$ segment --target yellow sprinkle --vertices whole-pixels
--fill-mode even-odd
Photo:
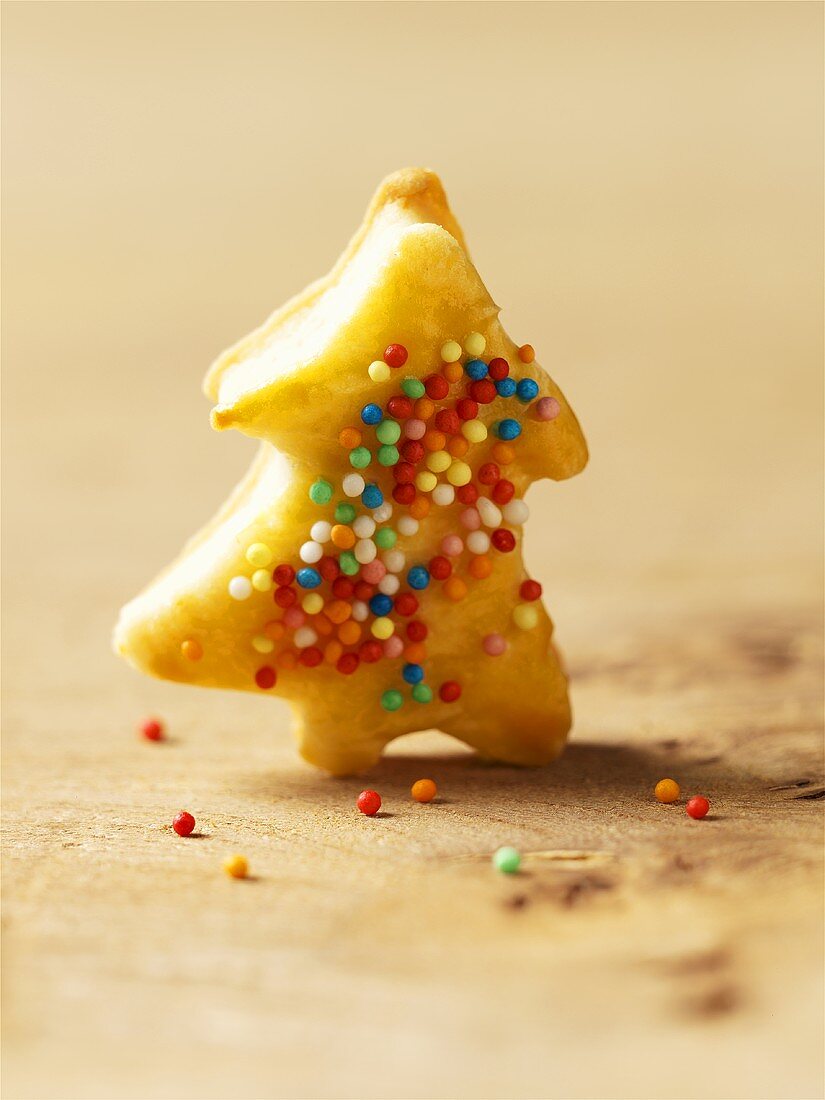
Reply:
[[[470,467],[465,463],[461,461],[454,461],[447,472],[447,479],[452,486],[461,486],[466,484],[472,479],[472,472]]]
[[[251,579],[253,587],[258,591],[263,592],[271,591],[272,585],[272,580],[270,572],[266,569],[258,569],[253,574]]]
[[[436,473],[442,472],[448,469],[452,461],[452,456],[446,451],[434,451],[428,455],[426,459],[426,464],[429,469]]]
[[[248,874],[248,861],[244,856],[237,854],[224,861],[223,866],[225,873],[231,877],[238,879],[246,878]]]
[[[391,369],[386,363],[380,360],[376,360],[369,365],[368,369],[368,373],[373,382],[383,382],[389,379],[391,374]]]
[[[380,617],[375,619],[371,626],[371,632],[378,640],[385,640],[392,636],[395,630],[394,623],[388,618],[384,617]]]
[[[520,604],[515,607],[512,614],[513,619],[516,625],[523,630],[529,630],[533,629],[538,625],[539,619],[539,612],[533,603],[529,604]]]
[[[259,542],[257,542],[250,545],[246,552],[247,561],[252,565],[258,568],[262,568],[268,566],[273,559],[273,554],[268,546]]]
[[[323,609],[324,603],[323,597],[318,592],[309,592],[303,599],[301,605],[303,610],[308,614],[317,614]]]
[[[488,434],[486,425],[480,420],[476,419],[463,422],[461,430],[463,435],[469,442],[474,443],[480,442],[486,439]]]
[[[254,637],[252,640],[252,645],[255,650],[260,653],[263,654],[271,653],[274,649],[274,642],[268,637],[259,635]]]
[[[449,340],[442,345],[440,354],[443,362],[448,363],[452,363],[457,361],[461,358],[462,351],[461,347],[457,341],[453,340]]]
[[[203,650],[201,645],[196,639],[188,639],[181,643],[181,651],[183,656],[188,660],[195,662],[200,660],[203,655]]]
[[[486,340],[479,332],[472,332],[465,337],[464,344],[464,348],[467,353],[472,356],[478,356],[482,354],[486,347]]]
[[[432,491],[437,483],[437,478],[435,474],[429,471],[420,471],[415,478],[415,484],[417,489],[422,492],[427,493]]]

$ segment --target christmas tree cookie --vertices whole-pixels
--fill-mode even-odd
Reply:
[[[538,583],[526,575],[522,555],[527,487],[538,478],[566,479],[584,468],[588,452],[575,416],[528,346],[513,344],[498,320],[499,312],[472,264],[437,175],[413,168],[390,176],[380,187],[357,234],[329,275],[311,285],[215,362],[205,381],[216,429],[235,428],[262,441],[250,471],[210,523],[189,542],[177,560],[121,612],[114,639],[117,652],[145,673],[194,685],[234,688],[283,697],[291,703],[299,749],[306,759],[336,775],[372,766],[389,740],[433,726],[465,742],[486,757],[529,766],[548,762],[561,752],[571,721],[567,687]]]

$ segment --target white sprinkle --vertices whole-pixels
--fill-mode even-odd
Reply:
[[[405,565],[406,558],[403,552],[397,549],[393,549],[386,552],[383,556],[383,560],[389,573],[398,573],[402,571]]]
[[[230,596],[234,599],[239,601],[246,600],[252,594],[252,585],[249,579],[243,576],[235,576],[228,582],[228,589]]]
[[[525,523],[529,517],[529,508],[523,500],[517,499],[513,499],[504,506],[503,513],[504,519],[509,523],[515,525],[520,525]]]
[[[320,543],[313,541],[307,541],[300,548],[299,555],[302,561],[308,564],[313,564],[321,560],[323,556],[323,549]]]
[[[381,593],[392,596],[400,589],[400,582],[399,577],[391,573],[387,573],[378,584],[378,588]]]
[[[376,525],[374,520],[370,517],[366,515],[361,515],[353,522],[352,529],[357,538],[364,539],[368,539],[373,535]]]
[[[398,533],[404,536],[411,536],[416,534],[419,529],[419,522],[413,516],[405,515],[399,518],[397,525]]]
[[[500,509],[490,500],[484,497],[480,497],[475,504],[484,525],[490,527],[499,527],[502,520],[502,515]]]
[[[438,506],[449,506],[455,501],[455,488],[449,484],[438,484],[432,492],[432,502]]]
[[[373,511],[373,517],[376,523],[383,523],[390,519],[393,513],[392,505],[388,502],[386,500],[381,506]]]
[[[466,543],[467,549],[472,553],[478,555],[484,554],[490,549],[490,538],[484,531],[473,531],[467,536]]]
[[[358,497],[363,493],[365,486],[365,480],[360,474],[354,473],[349,473],[343,479],[342,484],[342,488],[345,495],[352,498]]]
[[[331,535],[331,523],[321,520],[313,524],[310,530],[311,538],[321,544],[328,542]]]
[[[356,600],[351,604],[351,617],[357,622],[361,622],[365,621],[369,614],[369,608],[367,602]]]
[[[377,552],[376,544],[370,539],[362,539],[355,543],[354,552],[356,560],[361,564],[367,564],[375,559]]]
[[[318,636],[314,630],[309,627],[304,626],[295,631],[294,638],[295,645],[299,648],[306,648],[315,644],[317,640]]]

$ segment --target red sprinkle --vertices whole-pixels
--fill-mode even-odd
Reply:
[[[297,600],[297,594],[293,588],[284,586],[275,589],[273,598],[276,604],[283,608],[291,607]]]
[[[352,598],[355,588],[354,582],[346,576],[339,576],[334,581],[332,587],[333,594],[337,599],[346,600]]]
[[[490,378],[494,381],[498,381],[508,376],[509,372],[509,365],[507,361],[500,356],[491,360],[488,365],[488,373]]]
[[[387,401],[387,409],[391,416],[397,419],[401,420],[409,418],[412,414],[413,408],[413,404],[410,398],[405,395],[395,395]]]
[[[172,821],[172,826],[174,830],[179,836],[184,837],[190,836],[195,827],[196,822],[194,817],[189,812],[184,811],[177,814]]]
[[[486,485],[494,485],[500,478],[500,469],[496,463],[489,462],[484,464],[479,468],[477,476],[480,483]]]
[[[142,721],[139,726],[139,730],[145,739],[156,742],[164,739],[165,732],[163,724],[160,720],[153,718],[149,718]]]
[[[515,537],[511,531],[500,527],[491,534],[491,544],[499,551],[503,553],[509,553],[515,548],[516,542]]]
[[[488,404],[493,402],[498,395],[495,385],[489,378],[483,378],[472,382],[469,388],[469,394],[472,399],[480,404]]]
[[[355,595],[356,599],[366,602],[370,600],[375,593],[375,589],[374,586],[365,581],[361,580],[355,584]]]
[[[686,811],[689,816],[694,819],[703,819],[707,814],[710,807],[709,801],[704,796],[694,796],[689,799],[686,804]]]
[[[275,686],[277,679],[277,673],[271,666],[263,666],[255,672],[255,681],[258,687],[264,690],[268,690]]]
[[[393,468],[393,472],[396,482],[403,485],[410,484],[414,481],[415,475],[415,467],[408,461],[397,462]]]
[[[318,570],[324,580],[332,582],[336,580],[340,573],[340,567],[336,559],[328,556],[324,556],[318,566]]]
[[[276,567],[273,573],[273,579],[278,586],[287,586],[291,584],[295,577],[295,570],[288,564],[281,564]]]
[[[461,420],[467,421],[475,418],[478,413],[478,403],[471,398],[465,397],[458,400],[456,404],[456,411]]]
[[[476,486],[471,483],[461,486],[456,491],[456,496],[460,503],[467,505],[472,505],[477,501],[479,494]]]
[[[455,701],[462,695],[462,689],[460,684],[455,681],[446,681],[439,687],[439,696],[442,701],[450,703]]]
[[[323,658],[321,650],[316,647],[312,646],[301,650],[298,659],[300,663],[306,667],[315,667],[320,664]]]
[[[425,379],[424,384],[427,396],[434,400],[439,400],[445,398],[449,391],[449,384],[446,378],[442,375],[438,374],[434,374]]]
[[[416,491],[414,485],[410,484],[397,484],[394,488],[392,492],[393,499],[398,503],[404,505],[410,505],[416,496]]]
[[[397,344],[389,344],[385,350],[383,357],[386,364],[392,368],[400,368],[405,364],[408,358],[408,354],[407,350],[403,345]]]
[[[368,816],[374,816],[379,810],[382,803],[380,795],[376,791],[367,789],[361,792],[357,799],[356,805],[360,812]]]
[[[349,675],[355,672],[359,666],[360,660],[359,656],[351,651],[342,655],[337,662],[336,667],[339,672],[345,675]]]
[[[501,479],[496,482],[492,491],[492,499],[498,504],[507,504],[513,497],[515,492],[515,488],[512,482],[506,479]]]
[[[428,635],[428,628],[425,623],[419,620],[413,620],[407,625],[406,630],[407,635],[411,641],[418,642],[425,640]]]
[[[457,434],[460,430],[460,420],[457,412],[449,409],[440,409],[435,416],[435,427],[440,431],[446,434]]]
[[[415,464],[421,461],[425,453],[425,448],[419,441],[413,440],[408,440],[402,445],[400,453],[406,463]]]
[[[411,593],[407,592],[399,595],[395,598],[394,605],[395,611],[400,615],[404,617],[412,616],[417,611],[419,606],[417,598]]]
[[[374,663],[380,660],[383,655],[383,651],[381,643],[373,638],[362,643],[359,649],[360,660],[364,663]]]
[[[542,587],[540,583],[531,579],[527,579],[520,585],[520,595],[523,600],[528,601],[534,601],[540,598],[542,594]]]
[[[432,577],[437,580],[444,580],[449,577],[452,572],[452,565],[445,556],[437,555],[430,560],[428,568]]]

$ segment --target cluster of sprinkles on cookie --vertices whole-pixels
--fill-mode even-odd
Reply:
[[[384,401],[368,400],[360,409],[357,423],[342,426],[337,436],[342,455],[331,463],[339,472],[324,471],[309,485],[308,497],[321,511],[290,561],[275,563],[271,548],[259,540],[245,548],[246,569],[228,580],[228,596],[238,602],[263,594],[274,604],[250,639],[250,648],[260,658],[251,671],[256,686],[265,692],[275,687],[280,673],[300,668],[333,667],[340,675],[354,675],[363,663],[400,662],[376,703],[391,713],[408,700],[427,705],[435,696],[427,681],[427,593],[437,586],[448,602],[462,602],[472,585],[492,575],[496,555],[512,553],[530,512],[506,472],[515,462],[525,414],[546,422],[561,412],[557,398],[540,395],[538,383],[531,377],[516,377],[507,359],[497,356],[485,360],[486,338],[473,331],[460,343],[451,337],[441,344],[439,367],[421,377],[403,373],[410,357],[403,343],[391,343],[367,368],[368,378],[377,385],[399,377],[398,389]],[[533,630],[539,623],[540,584],[527,578],[513,595],[509,621],[518,630]],[[411,556],[411,540],[426,526],[434,508],[454,522],[423,560]],[[497,658],[508,651],[506,620],[478,641],[482,654]],[[447,679],[436,688],[439,701],[452,704],[462,696],[461,682]],[[184,657],[195,662],[203,656],[203,641],[189,637],[180,645]],[[536,353],[525,344],[517,352],[519,363],[532,364]]]

